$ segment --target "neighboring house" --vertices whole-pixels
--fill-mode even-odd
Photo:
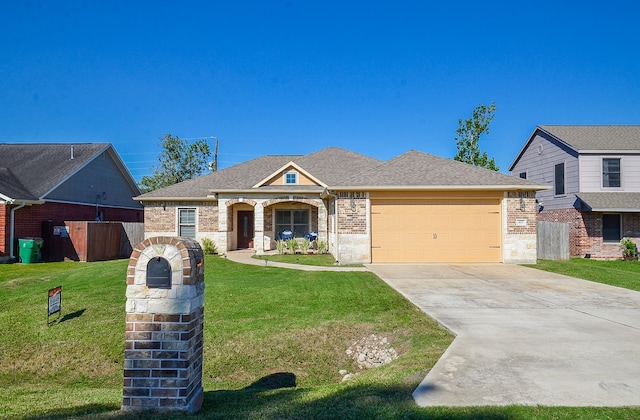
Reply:
[[[552,187],[537,193],[538,209],[538,220],[569,223],[570,236],[570,255],[596,258],[621,258],[620,241],[622,237],[631,237],[637,244],[640,237],[640,126],[539,126],[534,131],[509,168],[513,175]]]
[[[145,206],[145,236],[186,236],[200,240],[205,237],[212,239],[220,251],[251,248],[260,253],[275,249],[275,242],[286,229],[291,230],[298,239],[316,230],[318,241],[327,242],[329,250],[340,264],[382,262],[496,262],[515,263],[536,261],[535,191],[545,187],[526,180],[415,151],[411,151],[386,162],[339,148],[328,148],[303,156],[265,156],[137,197]]]
[[[18,238],[43,237],[43,230],[52,229],[52,223],[60,223],[64,221],[103,221],[142,222],[144,214],[141,204],[131,198],[140,194],[139,188],[112,145],[105,143],[100,144],[77,143],[73,144],[0,144],[0,256],[17,257]],[[45,242],[43,249],[49,245]]]

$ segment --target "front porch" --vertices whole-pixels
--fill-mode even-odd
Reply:
[[[284,231],[291,231],[294,238],[302,238],[313,232],[317,232],[317,240],[326,242],[328,238],[327,225],[327,208],[325,202],[319,198],[300,196],[282,196],[265,198],[219,198],[220,209],[226,208],[226,212],[221,211],[219,223],[221,232],[226,232],[226,243],[221,249],[225,251],[244,249],[253,249],[258,255],[276,249],[276,241],[281,238]]]

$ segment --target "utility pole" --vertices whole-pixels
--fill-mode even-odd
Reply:
[[[217,171],[218,165],[218,140],[216,136],[215,141],[215,147],[214,158],[214,162],[213,166],[212,171],[213,172]]]

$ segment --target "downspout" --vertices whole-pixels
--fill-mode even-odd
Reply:
[[[10,242],[9,246],[10,250],[10,257],[12,260],[15,259],[14,250],[14,240],[15,240],[14,236],[15,218],[15,214],[14,216],[15,211],[20,209],[26,206],[26,202],[22,202],[19,206],[12,208],[10,214]]]

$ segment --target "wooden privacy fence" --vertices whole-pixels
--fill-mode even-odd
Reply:
[[[135,245],[144,239],[144,223],[103,222],[77,221],[66,221],[59,223],[52,223],[51,229],[43,233],[44,244],[43,249],[43,258],[47,261],[55,261],[70,260],[86,262],[108,260],[129,257]]]
[[[539,259],[558,260],[567,260],[570,258],[569,243],[569,223],[537,221],[537,256]]]

